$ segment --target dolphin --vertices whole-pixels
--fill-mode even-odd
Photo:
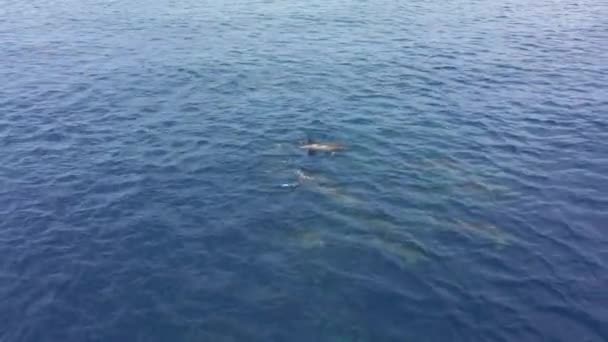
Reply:
[[[312,175],[300,169],[298,169],[297,171],[296,169],[296,173],[298,180],[299,183],[315,180],[315,177]]]
[[[314,142],[310,139],[308,139],[307,143],[300,146],[300,148],[308,150],[308,155],[313,155],[317,152],[327,152],[332,153],[332,155],[336,152],[345,150],[346,148],[344,145],[336,143],[318,143]]]

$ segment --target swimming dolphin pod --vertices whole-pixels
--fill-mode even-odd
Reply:
[[[327,234],[320,230],[307,230],[301,231],[293,237],[302,248],[309,249],[324,248],[333,239],[340,239],[346,242],[363,245],[378,251],[386,257],[392,258],[405,265],[414,265],[429,259],[424,248],[412,243],[402,243],[387,237],[400,229],[393,224],[384,220],[367,221],[367,227],[377,231],[366,232],[360,236],[356,234],[349,234],[343,237]],[[295,170],[296,181],[292,183],[294,187],[303,187],[309,191],[317,192],[347,207],[361,208],[366,205],[365,201],[344,191],[332,179],[320,174],[300,168]],[[309,139],[304,143],[300,144],[299,148],[307,150],[309,155],[313,155],[317,152],[332,153],[339,152],[346,149],[344,144],[315,142]]]
[[[306,143],[300,145],[299,148],[308,150],[308,156],[314,155],[318,152],[324,152],[331,153],[332,157],[336,152],[346,149],[344,145],[336,143],[318,143],[308,139]],[[279,185],[283,188],[296,188],[305,183],[324,183],[325,178],[318,176],[310,174],[300,169],[296,170],[297,182],[291,183],[286,183]],[[330,188],[323,188],[324,191]]]

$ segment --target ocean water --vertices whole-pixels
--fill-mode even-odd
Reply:
[[[544,0],[532,1],[430,0],[220,1],[0,0],[0,341],[326,341],[331,342],[414,341],[608,341],[608,5],[603,1]],[[298,146],[308,139],[346,144],[347,151],[309,155]]]

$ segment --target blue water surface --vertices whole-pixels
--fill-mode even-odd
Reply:
[[[20,1],[0,0],[0,341],[329,341],[333,342],[422,341],[608,341],[608,4],[593,0],[411,0],[267,0],[263,1],[171,0],[36,0]],[[347,151],[310,155],[298,145],[308,139],[344,143]]]

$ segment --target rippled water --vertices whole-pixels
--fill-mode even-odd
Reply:
[[[608,341],[608,31],[608,5],[602,1],[545,0],[365,1],[202,1],[0,0],[0,341]],[[345,153],[308,155],[297,146],[309,137],[321,141],[338,141],[349,146]]]

